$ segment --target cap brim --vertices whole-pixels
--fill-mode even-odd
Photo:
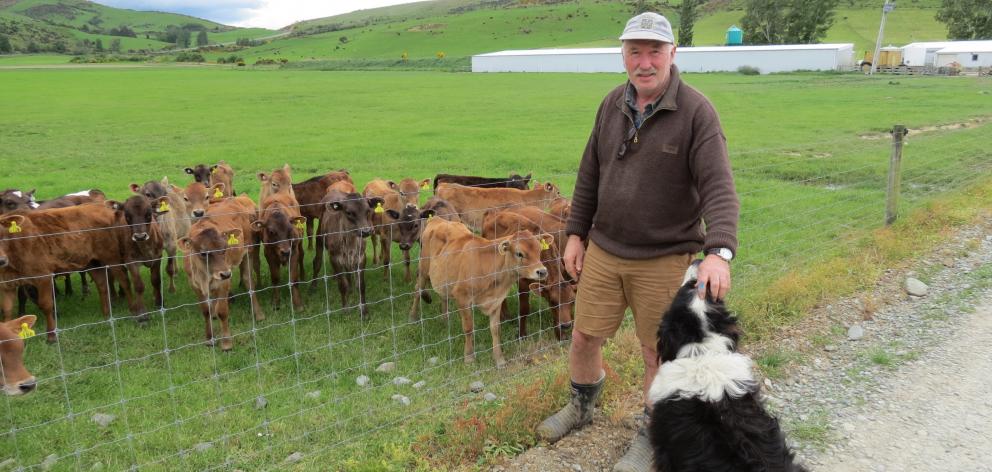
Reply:
[[[674,43],[674,38],[668,38],[662,35],[656,33],[648,32],[633,32],[622,35],[619,39],[622,41],[625,40],[650,40],[663,42],[670,43]]]

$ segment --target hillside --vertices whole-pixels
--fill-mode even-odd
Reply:
[[[301,22],[292,26],[293,36],[239,52],[248,61],[264,58],[282,58],[292,61],[319,59],[326,61],[399,61],[404,52],[411,59],[432,59],[441,51],[450,60],[475,54],[507,49],[565,47],[598,47],[618,45],[617,36],[633,9],[633,1],[579,0],[437,0],[359,11],[347,14]],[[889,16],[885,43],[900,44],[925,40],[942,40],[946,38],[946,28],[933,17],[941,0],[906,0]],[[825,42],[854,42],[856,51],[871,49],[874,45],[881,13],[878,2],[867,0],[842,0],[836,13],[836,20]],[[744,0],[711,0],[703,5],[695,27],[696,46],[723,44],[727,27],[739,23],[744,11]],[[653,2],[658,10],[670,18],[677,31],[679,0]]]
[[[197,35],[202,31],[206,33],[209,44],[233,41],[240,37],[259,37],[273,34],[270,30],[236,28],[189,16],[171,13],[139,11],[114,8],[83,0],[0,0],[0,34],[7,38],[15,52],[91,53],[109,49],[116,39],[120,42],[119,52],[136,51],[148,51],[173,48],[184,33],[194,45]]]

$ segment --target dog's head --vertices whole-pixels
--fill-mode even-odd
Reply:
[[[714,300],[707,291],[705,299],[699,298],[696,286],[699,263],[698,259],[687,270],[681,287],[674,298],[671,307],[664,315],[658,333],[658,351],[661,362],[669,362],[678,358],[693,357],[708,353],[727,353],[736,351],[740,335],[736,318],[727,309],[722,301]]]

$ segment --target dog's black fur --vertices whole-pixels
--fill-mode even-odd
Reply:
[[[757,383],[751,381],[741,384],[744,394],[734,398],[725,392],[718,401],[707,401],[697,396],[686,398],[677,392],[654,403],[650,419],[649,436],[654,452],[655,469],[659,471],[670,472],[770,471],[795,472],[807,471],[804,467],[795,463],[776,418],[769,415],[762,406]],[[722,301],[715,301],[708,295],[705,301],[706,326],[689,306],[697,296],[696,279],[692,272],[677,294],[669,310],[665,314],[659,330],[658,354],[662,363],[660,372],[666,368],[665,364],[677,359],[679,351],[686,345],[702,342],[708,334],[727,337],[727,356],[736,351],[740,333],[736,319],[727,309]]]

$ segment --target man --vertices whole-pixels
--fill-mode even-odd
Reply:
[[[658,369],[657,332],[661,317],[681,283],[686,268],[701,250],[707,255],[699,269],[699,296],[725,297],[731,286],[729,263],[736,249],[739,207],[726,148],[726,140],[714,108],[702,94],[682,82],[673,63],[676,49],[670,23],[662,15],[648,12],[629,19],[620,40],[628,82],[609,93],[599,107],[594,126],[581,161],[567,228],[568,240],[563,258],[568,273],[579,280],[569,364],[573,395],[568,405],[538,426],[538,436],[553,443],[574,429],[589,423],[605,379],[602,363],[602,346],[618,329],[628,307],[632,309],[645,366],[644,397]],[[651,469],[651,449],[642,427],[625,456],[616,464],[614,471],[645,471]]]

